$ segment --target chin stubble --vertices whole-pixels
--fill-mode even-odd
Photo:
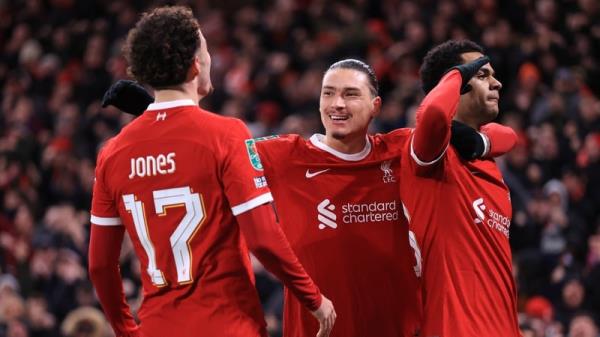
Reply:
[[[343,140],[345,138],[345,134],[335,132],[331,134],[332,138],[336,139],[337,140]]]

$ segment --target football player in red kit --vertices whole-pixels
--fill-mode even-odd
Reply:
[[[373,117],[377,115],[381,102],[377,92],[377,81],[370,67],[361,61],[348,59],[333,64],[324,75],[320,100],[321,119],[326,130],[326,135],[315,134],[308,141],[295,134],[248,141],[250,152],[258,152],[264,165],[264,172],[275,200],[281,225],[292,247],[308,272],[330,296],[335,297],[336,309],[339,315],[332,336],[413,336],[418,333],[420,322],[420,304],[417,278],[421,275],[420,253],[413,236],[409,232],[401,207],[398,184],[399,156],[404,144],[410,140],[411,129],[401,129],[385,134],[367,135],[367,128]],[[453,138],[462,154],[470,159],[474,152],[478,155],[497,155],[509,149],[496,146],[496,138],[515,138],[514,131],[498,125],[489,125],[486,131],[493,140],[491,148],[485,137],[468,127],[456,128]],[[312,336],[317,328],[299,302],[286,290],[284,314],[284,333],[285,337]],[[107,94],[105,101],[133,114],[139,114],[132,102],[153,101],[142,88],[127,82],[118,82]]]
[[[379,111],[381,103],[374,74],[369,66],[360,61],[350,59],[334,63],[323,76],[320,100],[320,116],[326,131],[324,135],[316,134],[307,140],[297,135],[288,135],[260,140],[256,143],[275,202],[281,225],[292,247],[313,279],[321,281],[320,287],[335,293],[338,318],[331,336],[348,337],[371,336],[398,336],[411,337],[418,333],[420,320],[420,307],[418,281],[421,270],[418,247],[409,245],[408,223],[402,214],[397,176],[400,165],[399,150],[409,138],[411,129],[401,129],[385,134],[367,135],[368,126]],[[312,335],[318,327],[309,319],[309,314],[286,288],[284,306],[284,337],[303,337]]]
[[[300,302],[321,322],[318,336],[328,336],[335,320],[335,312],[330,301],[324,297],[299,263],[275,218],[270,202],[273,198],[266,184],[259,158],[248,153],[244,144],[249,135],[247,128],[240,120],[220,116],[200,109],[197,102],[211,91],[210,60],[205,40],[191,11],[183,7],[163,7],[144,14],[127,38],[126,54],[133,76],[155,89],[156,101],[138,118],[105,144],[98,156],[92,204],[89,262],[90,276],[103,309],[117,336],[163,337],[168,336],[266,336],[265,324],[249,262],[248,249],[298,297]],[[125,230],[129,234],[142,267],[143,302],[139,311],[140,325],[135,322],[125,301],[118,265],[119,253]]]
[[[476,129],[493,120],[498,114],[499,91],[503,85],[494,77],[494,71],[481,47],[470,41],[449,41],[432,49],[425,58],[421,70],[422,85],[427,95],[417,111],[417,124],[411,141],[404,146],[401,174],[401,196],[411,228],[422,251],[424,317],[421,337],[516,337],[520,335],[517,318],[515,285],[512,275],[512,257],[508,238],[511,218],[511,207],[509,191],[493,158],[467,161],[460,158],[455,148],[449,145],[452,118]],[[495,141],[504,142],[511,138],[501,137]]]

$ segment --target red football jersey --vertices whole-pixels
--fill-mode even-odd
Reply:
[[[509,191],[495,162],[491,159],[470,161],[463,161],[448,143],[450,135],[450,121],[458,103],[461,81],[460,74],[456,71],[446,76],[421,104],[416,132],[421,132],[420,148],[426,150],[445,149],[439,157],[427,163],[420,159],[411,140],[404,145],[401,167],[401,195],[410,225],[423,254],[423,286],[424,318],[421,336],[428,337],[519,337],[516,304],[516,289],[512,273],[512,257],[508,238],[512,212]],[[434,110],[445,112],[445,120],[439,121],[440,114],[430,116],[428,108],[435,104]]]
[[[315,135],[307,141],[296,135],[269,138],[256,143],[274,199],[280,222],[289,242],[305,269],[326,296],[334,302],[337,318],[331,337],[395,336],[413,336],[419,330],[420,306],[417,274],[421,274],[418,247],[410,248],[407,222],[401,209],[397,175],[400,168],[399,150],[408,138],[410,130],[404,129],[382,135],[368,136],[368,142],[363,151],[350,155],[338,152],[321,142],[321,135]],[[319,325],[296,298],[286,291],[284,310],[284,337],[302,337],[315,336]]]
[[[139,312],[141,331],[145,337],[188,336],[266,336],[263,314],[255,288],[247,249],[234,216],[272,200],[262,172],[262,167],[252,143],[244,143],[249,134],[242,121],[217,115],[201,110],[191,99],[151,104],[146,112],[123,129],[121,133],[107,143],[99,156],[94,189],[91,222],[96,226],[124,225],[133,242],[136,254],[141,261],[144,299]]]

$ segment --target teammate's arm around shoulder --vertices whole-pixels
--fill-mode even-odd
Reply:
[[[254,141],[250,137],[248,130],[240,120],[232,120],[226,140],[228,144],[224,154],[222,179],[225,193],[232,207],[232,212],[236,217],[241,232],[250,250],[270,272],[277,276],[300,301],[320,321],[320,329],[317,336],[322,337],[328,336],[333,326],[336,316],[332,303],[322,295],[317,287],[297,259],[276,219],[275,214],[270,203],[273,200],[264,175],[264,169]]]
[[[516,133],[509,127],[495,123],[489,123],[482,126],[477,130],[457,120],[452,120],[451,143],[461,158],[468,161],[477,159],[494,158],[503,155],[511,150],[515,146],[517,139]]]
[[[496,123],[488,123],[490,124],[483,125],[480,130],[489,140],[489,151],[482,157],[491,158],[500,156],[512,150],[516,144],[518,137],[516,133],[512,128]]]

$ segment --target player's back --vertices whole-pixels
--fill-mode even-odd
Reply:
[[[407,136],[404,132],[369,137],[368,147],[356,154],[344,155],[329,148],[315,135],[308,141],[294,135],[256,142],[273,196],[282,227],[293,249],[308,273],[335,304],[338,317],[331,336],[337,337],[382,336],[412,336],[418,328],[420,314],[417,298],[417,279],[414,268],[416,264],[415,253],[409,246],[407,223],[402,214],[396,177],[399,169],[398,149]],[[284,337],[314,336],[318,328],[311,316],[290,293],[285,292]]]
[[[422,335],[426,337],[477,336],[500,337],[519,337],[516,309],[516,292],[511,270],[512,259],[508,239],[508,229],[510,225],[511,208],[508,190],[496,165],[493,160],[462,161],[451,146],[440,161],[430,166],[421,166],[411,158],[410,146],[406,145],[402,159],[401,196],[410,217],[410,225],[415,234],[423,255],[424,320]]]
[[[232,211],[246,207],[248,200],[268,194],[268,189],[257,186],[254,190],[246,188],[247,183],[238,181],[232,168],[239,158],[232,158],[232,148],[240,147],[245,152],[243,141],[248,135],[241,121],[223,117],[201,110],[192,101],[151,104],[148,111],[124,128],[120,134],[108,143],[101,156],[105,183],[117,202],[118,213],[133,242],[136,254],[141,262],[144,299],[139,312],[144,337],[175,336],[264,336],[264,321],[248,260],[248,253]]]

